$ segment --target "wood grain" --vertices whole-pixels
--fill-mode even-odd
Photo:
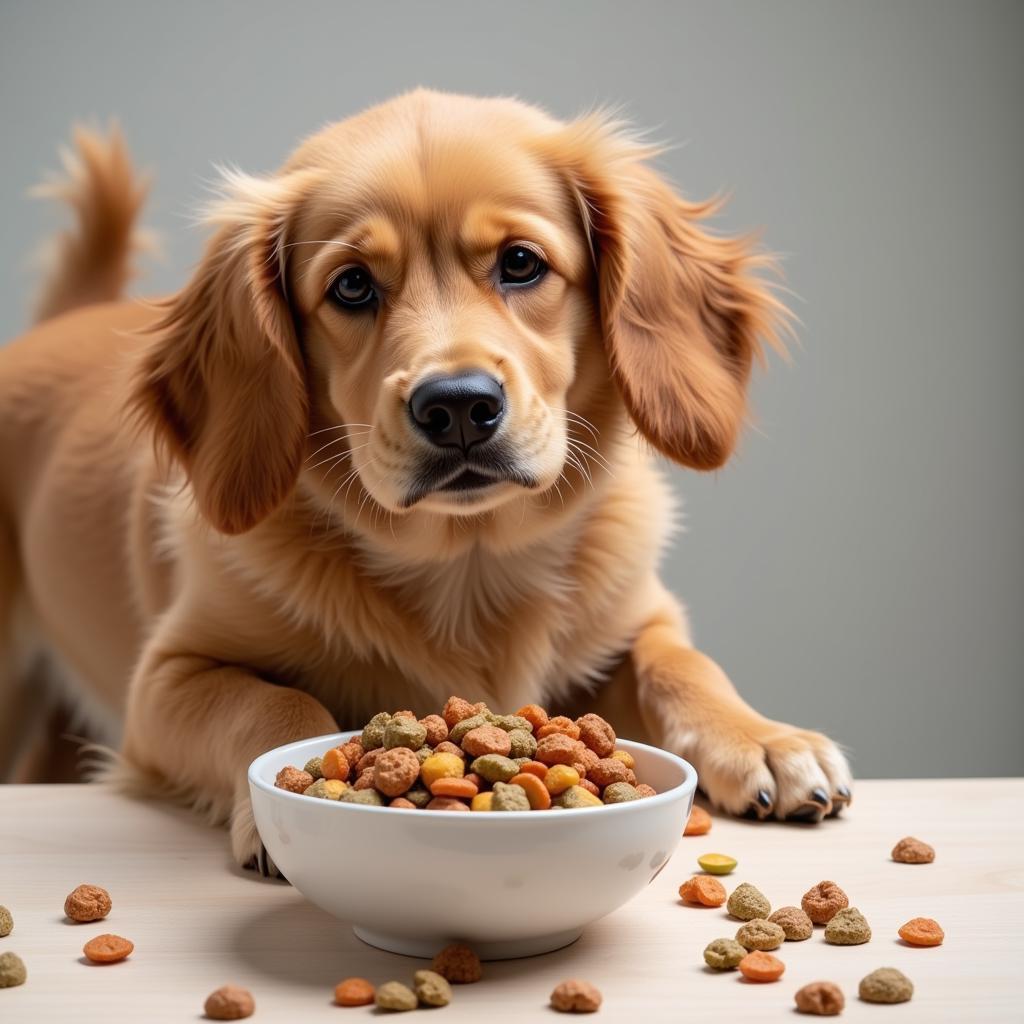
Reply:
[[[454,1004],[440,1012],[444,1021],[514,1022],[554,1019],[546,1000],[556,982],[574,976],[596,983],[606,998],[598,1018],[610,1021],[793,1021],[793,991],[811,979],[838,982],[848,998],[844,1021],[1022,1021],[1019,969],[1024,939],[1024,780],[860,781],[848,816],[816,827],[753,824],[716,818],[710,835],[684,839],[669,865],[639,898],[594,926],[572,947],[544,957],[486,965],[483,983],[456,988]],[[227,981],[246,986],[255,994],[257,1021],[342,1021],[371,1017],[371,1009],[340,1009],[331,1002],[333,985],[344,976],[407,980],[423,963],[362,946],[347,927],[309,904],[287,884],[262,881],[231,867],[225,834],[172,807],[130,801],[95,786],[0,786],[0,901],[14,913],[15,930],[0,946],[23,957],[30,977],[24,987],[0,991],[0,1021],[152,1022],[197,1020],[207,993]],[[741,862],[726,887],[750,880],[777,906],[796,904],[807,887],[826,877],[838,881],[871,922],[875,937],[864,947],[828,947],[817,929],[813,938],[781,949],[788,971],[778,984],[756,985],[705,969],[700,952],[711,938],[734,935],[737,925],[721,911],[681,906],[676,888],[695,868],[698,853],[729,852]],[[857,980],[877,966],[898,966],[916,983],[914,1001],[894,1008],[865,1005],[856,998]],[[61,911],[66,893],[84,881],[108,888],[115,907],[105,923],[67,924]],[[92,968],[80,960],[83,942],[107,930],[133,939],[136,952],[123,964]],[[936,917],[947,933],[943,947],[913,950],[898,941],[897,928],[913,916]],[[933,843],[939,854],[931,866],[891,863],[889,849],[906,833]],[[394,899],[403,898],[402,879],[395,878]],[[359,885],[358,878],[339,878],[338,884]]]

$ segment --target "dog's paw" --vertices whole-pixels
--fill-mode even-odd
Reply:
[[[715,805],[735,815],[756,819],[774,816],[781,820],[816,823],[828,816],[837,814],[852,800],[852,777],[846,758],[834,742],[822,734],[763,719],[754,719],[741,727],[701,733],[700,737],[683,736],[677,744],[697,768],[700,785]]]
[[[261,842],[256,828],[249,797],[246,795],[236,800],[232,814],[230,827],[232,854],[235,861],[243,869],[255,871],[260,877],[285,879]]]

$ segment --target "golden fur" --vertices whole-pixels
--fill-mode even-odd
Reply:
[[[672,527],[672,500],[647,444],[684,465],[707,471],[727,461],[742,426],[750,367],[763,342],[773,342],[785,312],[759,275],[769,264],[749,240],[717,236],[705,223],[716,207],[682,201],[646,163],[653,153],[605,117],[563,123],[517,101],[444,95],[420,90],[320,131],[269,178],[229,175],[225,195],[208,214],[216,231],[188,285],[157,306],[116,300],[128,270],[139,193],[119,143],[82,135],[69,189],[84,229],[62,249],[46,286],[45,312],[81,307],[44,323],[0,352],[0,670],[0,721],[22,708],[26,660],[13,650],[16,635],[55,652],[75,704],[122,734],[123,776],[142,778],[232,821],[233,854],[244,864],[260,853],[244,783],[248,761],[269,747],[359,723],[379,708],[435,709],[452,692],[508,710],[529,701],[602,710],[626,733],[672,747],[695,762],[711,800],[730,811],[818,818],[850,797],[847,762],[828,738],[766,719],[743,702],[718,666],[691,646],[684,610],[658,581],[657,563]],[[469,498],[438,491],[411,498],[425,442],[412,431],[406,407],[413,386],[429,374],[481,368],[503,382],[509,410],[501,429],[515,453],[518,476]],[[551,271],[530,289],[501,293],[492,274],[499,252],[514,240],[539,248]],[[342,311],[324,299],[333,275],[354,261],[367,267],[384,295],[376,313]],[[33,627],[15,629],[16,606]]]

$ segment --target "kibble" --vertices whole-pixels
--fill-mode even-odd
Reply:
[[[597,1011],[601,1005],[602,999],[600,991],[593,985],[585,981],[573,979],[564,981],[555,987],[550,996],[550,1003],[553,1008],[560,1012],[588,1013]]]
[[[361,789],[357,789],[353,786],[348,788],[340,797],[340,802],[360,804],[371,806],[384,806],[384,800],[380,793],[373,788]]]
[[[735,969],[746,956],[748,951],[738,942],[730,938],[720,938],[713,941],[706,946],[703,954],[705,962],[711,967],[717,970]]]
[[[376,988],[375,999],[376,1006],[381,1009],[393,1011],[406,1011],[415,1010],[419,1002],[415,993],[405,985],[397,981],[389,981]]]
[[[386,750],[377,760],[373,769],[374,775],[373,785],[378,791],[386,796],[397,797],[408,791],[420,776],[421,770],[420,762],[413,750],[404,746],[394,746]],[[408,719],[398,719],[399,724],[413,721],[418,727],[419,723]],[[395,724],[393,719],[388,728]]]
[[[304,791],[303,795],[317,798],[337,801],[348,788],[348,783],[337,779],[328,779],[320,778]]]
[[[426,740],[427,728],[414,718],[402,717],[394,717],[386,724],[383,735],[383,746],[387,749],[404,748],[414,751],[423,746]]]
[[[506,783],[519,773],[519,765],[511,759],[505,756],[497,754],[486,754],[475,759],[471,764],[471,771],[493,785],[499,783]]]
[[[7,907],[0,905],[0,937],[5,937],[11,933],[14,927],[13,916]]]
[[[302,794],[314,781],[313,777],[308,773],[293,766],[286,766],[277,773],[275,780],[275,787],[295,793]]]
[[[858,909],[853,907],[846,907],[838,911],[831,919],[826,926],[824,936],[826,942],[837,945],[858,945],[868,942],[871,937],[871,929],[866,919]]]
[[[849,906],[849,900],[844,891],[833,881],[826,880],[817,884],[805,893],[801,901],[801,907],[814,924],[827,924],[838,911]]]
[[[595,714],[586,714],[575,720],[579,731],[579,739],[600,758],[611,757],[614,752],[617,738],[614,729],[606,720]]]
[[[10,951],[0,953],[0,988],[7,988],[19,986],[25,983],[27,976],[27,971],[24,963],[18,955]]]
[[[781,908],[770,915],[767,920],[782,927],[787,941],[802,941],[810,938],[813,932],[813,923],[806,913],[800,908],[792,906],[787,906]]]
[[[502,811],[530,811],[531,807],[526,791],[519,785],[498,782],[494,784],[490,810],[495,812]]]
[[[935,919],[918,917],[910,920],[899,929],[898,933],[905,943],[916,946],[927,947],[940,945],[944,939],[944,931]]]
[[[778,980],[786,970],[783,962],[769,953],[760,951],[749,952],[739,963],[738,967],[741,973],[749,980],[757,982],[772,982]]]
[[[711,874],[718,875],[723,875],[730,874],[737,866],[737,860],[727,855],[715,853],[711,853],[698,857],[698,863],[703,870]]]
[[[900,971],[894,968],[883,967],[871,972],[860,981],[858,990],[859,998],[867,1002],[890,1004],[905,1002],[911,999],[914,989],[913,983]]]
[[[448,1005],[452,999],[452,991],[448,980],[433,970],[419,970],[414,973],[414,985],[415,993],[420,1003],[427,1006],[435,1007]]]
[[[778,949],[785,940],[786,936],[782,927],[765,919],[757,918],[747,922],[739,928],[736,934],[736,941],[749,950],[772,951]]]
[[[795,993],[795,1001],[798,1012],[806,1014],[825,1016],[839,1015],[845,1007],[845,999],[840,988],[832,982],[824,981],[816,981],[804,986]]]
[[[640,799],[640,796],[634,786],[627,782],[615,782],[606,786],[602,794],[602,799],[605,804],[628,802]]]
[[[106,964],[118,962],[128,957],[134,951],[134,944],[129,940],[120,936],[107,933],[95,937],[86,943],[83,948],[83,952],[87,959],[93,962]]]
[[[112,907],[112,903],[109,893],[104,888],[95,885],[83,884],[75,888],[66,898],[64,906],[65,915],[72,920],[80,923],[97,921],[106,918]]]
[[[706,834],[710,831],[712,824],[712,819],[709,813],[698,805],[694,805],[691,810],[688,820],[683,832],[683,836],[698,836]]]
[[[912,836],[907,836],[898,841],[891,852],[891,856],[894,861],[902,863],[915,864],[932,863],[935,858],[935,851],[932,846]]]
[[[207,1017],[214,1020],[237,1020],[247,1018],[255,1012],[255,1002],[250,992],[243,988],[233,985],[225,985],[211,993],[207,998],[204,1005],[204,1012]]]
[[[323,778],[322,763],[322,757],[318,756],[314,756],[309,759],[304,766],[303,770],[310,774],[315,781]]]
[[[571,809],[594,807],[602,807],[603,803],[599,797],[587,789],[582,783],[571,787],[560,794],[554,801],[554,805],[562,808]]]
[[[434,956],[432,970],[451,983],[458,984],[476,983],[482,976],[482,966],[478,956],[469,946],[459,943],[447,946]]]
[[[387,724],[391,721],[392,717],[389,713],[382,712],[373,716],[363,729],[360,739],[363,749],[368,752],[374,749],[382,747],[384,742],[384,736]]]
[[[715,879],[707,876],[695,875],[680,885],[678,892],[681,899],[687,902],[708,907],[719,907],[726,903],[727,895],[723,885]]]
[[[335,1002],[340,1006],[350,1007],[357,1006],[372,1005],[375,1000],[375,987],[367,979],[359,977],[349,977],[336,984],[334,994]]]
[[[758,918],[767,919],[771,911],[770,903],[764,895],[754,886],[749,883],[740,883],[729,897],[727,907],[729,914],[736,918],[746,921]]]

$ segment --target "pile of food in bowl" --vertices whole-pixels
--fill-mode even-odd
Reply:
[[[441,711],[418,720],[412,711],[374,714],[360,735],[309,759],[302,768],[288,764],[276,774],[275,787],[314,798],[410,810],[497,812],[587,808],[632,801],[657,794],[654,788],[637,780],[633,755],[618,747],[613,726],[595,713],[574,719],[552,715],[536,704],[525,705],[513,714],[495,714],[485,705],[452,696]]]

